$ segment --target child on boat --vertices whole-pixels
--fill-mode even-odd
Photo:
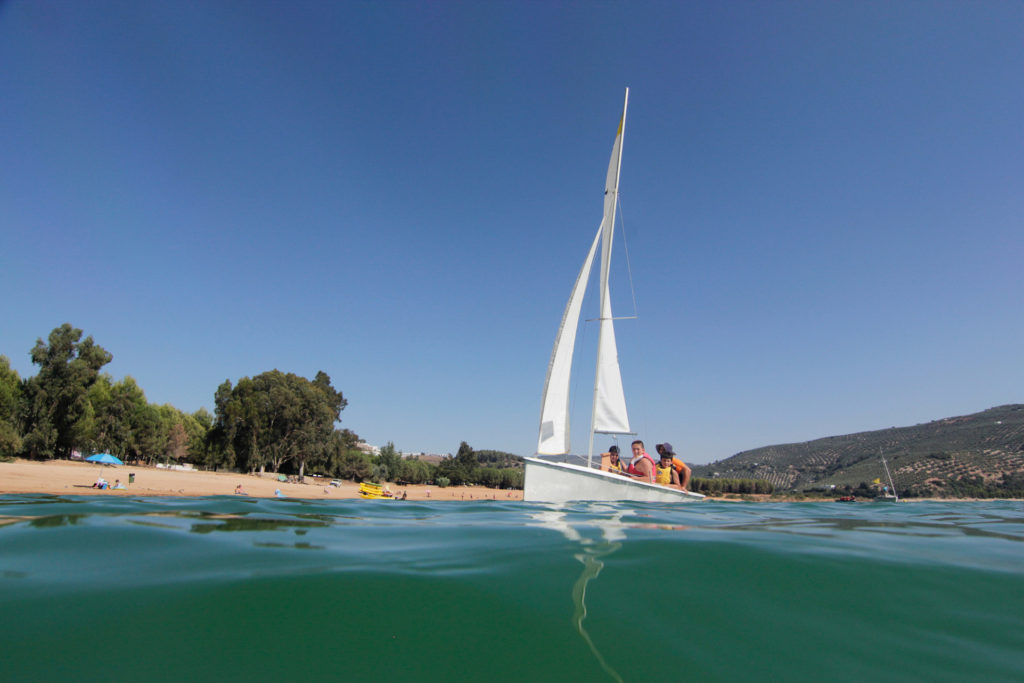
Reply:
[[[657,444],[656,449],[661,457],[657,470],[656,482],[660,484],[675,485],[686,491],[692,474],[691,470],[681,459],[677,458],[671,444],[667,443]]]

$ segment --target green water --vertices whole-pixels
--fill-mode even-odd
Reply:
[[[1024,681],[1024,506],[1020,503],[801,504],[579,505],[560,507],[519,503],[312,502],[226,498],[158,499],[0,495],[0,680],[347,680],[370,677],[419,681],[443,680],[628,681],[845,680]]]

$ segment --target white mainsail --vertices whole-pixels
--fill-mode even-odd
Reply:
[[[600,227],[580,271],[563,315],[549,364],[542,401],[541,418],[537,454],[558,455],[568,453],[570,440],[569,405],[571,368],[581,308],[591,268],[602,232]]]

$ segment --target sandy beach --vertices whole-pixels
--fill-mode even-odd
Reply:
[[[33,461],[18,459],[13,462],[0,464],[0,494],[35,493],[61,495],[148,496],[201,496],[234,495],[235,489],[240,483],[246,494],[255,497],[274,498],[278,489],[285,497],[303,499],[358,499],[358,483],[344,480],[340,487],[330,485],[330,479],[307,477],[305,484],[280,482],[274,474],[254,475],[217,472],[169,470],[152,466],[108,466],[67,460]],[[477,486],[441,487],[422,485],[399,486],[389,482],[388,487],[399,495],[405,492],[409,500],[522,500],[522,490],[500,490]],[[127,487],[123,490],[100,490],[91,487],[100,475],[112,484],[118,479]],[[128,484],[129,473],[134,473],[134,483]]]

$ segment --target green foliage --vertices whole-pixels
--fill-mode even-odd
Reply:
[[[443,460],[438,466],[438,475],[448,479],[453,485],[475,484],[479,465],[474,452],[467,442],[462,441],[455,457]]]
[[[205,464],[208,458],[208,435],[213,423],[213,417],[204,407],[192,414],[180,413],[180,421],[185,431],[186,439],[184,460],[200,465]]]
[[[381,478],[375,481],[395,481],[399,478],[402,460],[401,455],[397,450],[392,442],[389,441],[381,450],[376,459],[375,465],[376,469],[375,473]]]
[[[9,359],[5,356],[0,355],[0,458],[11,458],[22,450],[21,426],[24,403],[22,384],[17,372],[11,369]]]
[[[162,455],[166,442],[159,408],[148,403],[144,403],[136,408],[132,413],[129,419],[131,435],[127,450],[129,457],[135,460],[147,462],[155,462],[158,456]]]
[[[745,494],[770,494],[774,492],[774,487],[770,482],[763,480],[727,478],[695,478],[691,478],[690,489],[696,492],[713,495],[726,493]]]
[[[524,484],[524,461],[522,457],[505,452],[491,450],[475,451],[476,460],[483,466],[477,468],[475,477],[477,483],[492,488],[506,489],[510,488],[522,489]]]
[[[215,396],[216,412],[215,428],[222,450],[233,454],[236,464],[251,471],[265,470],[268,466],[277,473],[286,462],[296,464],[301,477],[307,464],[322,466],[327,464],[331,457],[334,426],[347,402],[331,385],[329,376],[319,371],[313,382],[293,374],[274,370],[249,378],[242,378],[234,388],[227,380],[218,389]]]
[[[182,421],[174,421],[168,433],[167,444],[165,451],[165,456],[169,459],[179,462],[188,454],[188,436]]]
[[[445,488],[452,484],[448,477],[444,476],[438,476],[435,480],[435,484],[440,488]]]
[[[132,444],[138,441],[133,432],[135,417],[147,404],[145,396],[132,377],[128,376],[116,383],[111,383],[110,376],[103,374],[89,391],[89,399],[95,414],[92,432],[85,446],[86,450],[97,452],[109,452],[127,459],[132,451]]]
[[[494,488],[523,488],[523,478],[522,459],[517,456],[496,451],[486,451],[487,461],[491,463],[512,463],[510,467],[482,467],[479,463],[479,452],[474,451],[466,442],[462,442],[456,457],[449,457],[436,466],[415,457],[403,459],[390,441],[372,461],[372,467],[367,477],[377,482],[392,481],[402,484],[423,484],[433,481],[445,482],[442,486],[469,484],[477,484]]]
[[[404,483],[415,484],[424,484],[434,479],[437,468],[429,463],[420,460],[416,458],[402,459],[397,480]]]
[[[719,462],[694,467],[694,476],[769,480],[779,489],[793,491],[849,486],[851,491],[862,483],[880,478],[888,484],[879,453],[884,454],[899,496],[911,495],[932,496],[977,495],[990,491],[1003,495],[1015,489],[1001,484],[1002,472],[1024,471],[1024,405],[1014,404],[1001,406],[969,415],[946,418],[912,426],[822,438],[807,442],[769,446],[743,452]],[[979,484],[971,478],[978,476],[984,480]]]
[[[512,467],[506,468],[482,467],[477,470],[477,483],[490,488],[507,489],[507,488],[522,489],[524,481],[524,470],[521,468],[516,468]]]
[[[498,468],[502,468],[523,467],[524,463],[523,457],[506,452],[491,450],[479,450],[475,452],[478,463],[482,466],[486,466]]]
[[[31,352],[32,362],[40,367],[39,372],[25,383],[26,399],[26,432],[23,445],[29,457],[36,458],[69,457],[73,449],[84,447],[83,441],[93,429],[94,411],[90,413],[88,393],[99,377],[99,370],[112,360],[112,355],[94,342],[91,336],[82,339],[82,331],[66,323],[50,332],[47,344],[39,338]]]
[[[1024,498],[1024,471],[1002,472],[998,478],[986,479],[977,475],[963,476],[947,480],[935,485],[912,487],[900,495],[905,497],[924,496],[937,496],[959,498]]]
[[[372,465],[369,460],[370,457],[356,450],[352,450],[344,454],[336,470],[336,475],[342,478],[359,482],[364,481],[368,481],[372,475]]]
[[[325,465],[325,471],[332,476],[359,482],[369,481],[372,475],[372,457],[357,450],[358,436],[346,429],[333,432],[328,447],[328,461]]]
[[[327,445],[327,460],[320,465],[321,471],[333,477],[347,479],[359,482],[369,480],[372,475],[372,458],[355,448],[359,440],[358,436],[348,429],[334,431]]]
[[[348,430],[335,431],[334,426],[348,401],[332,387],[329,376],[320,371],[313,380],[273,371],[240,380],[235,388],[226,380],[215,393],[216,416],[203,409],[189,415],[169,405],[149,405],[142,390],[130,376],[117,382],[99,371],[113,356],[68,323],[51,332],[46,345],[40,338],[31,351],[33,362],[41,367],[35,377],[21,382],[5,357],[0,356],[0,458],[21,454],[37,458],[66,457],[75,449],[86,453],[110,452],[126,460],[188,462],[211,469],[237,467],[253,469],[295,467],[300,475],[308,464],[335,475],[361,480],[372,475],[370,459],[354,449],[359,437]]]

